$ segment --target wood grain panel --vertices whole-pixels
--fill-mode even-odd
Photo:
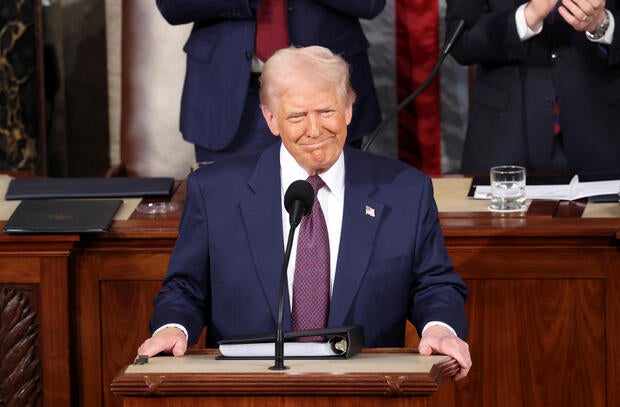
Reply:
[[[164,398],[126,398],[124,407],[251,407],[444,407],[448,405],[426,398],[394,399],[382,397],[314,397],[310,396],[298,397],[253,397],[249,398],[227,397],[192,397],[182,398],[178,397]]]
[[[470,323],[469,343],[472,352],[473,366],[469,376],[461,382],[457,382],[456,399],[459,406],[483,405],[488,406],[605,406],[605,399],[605,336],[605,285],[603,280],[575,280],[529,279],[525,280],[466,280],[471,293],[466,307]]]
[[[4,254],[0,258],[0,282],[23,283],[38,283],[40,280],[40,259],[36,257],[4,257]]]
[[[607,270],[607,281],[605,293],[606,309],[607,362],[607,402],[609,406],[616,406],[620,405],[620,230],[619,228],[618,238],[613,256],[613,260]]]
[[[40,328],[43,336],[42,340],[43,400],[45,406],[53,406],[70,405],[71,401],[70,363],[71,356],[70,337],[69,305],[68,258],[58,257],[56,258],[46,258],[41,260],[40,319]]]
[[[76,383],[76,404],[81,407],[96,407],[102,404],[101,372],[102,368],[100,314],[99,272],[102,268],[101,256],[87,255],[79,255],[74,258],[74,265],[71,270],[71,290],[74,296],[74,303],[71,309],[72,329],[72,335],[75,343],[73,365]]]
[[[112,394],[109,389],[109,385],[120,369],[133,361],[137,353],[137,348],[150,334],[148,323],[152,313],[154,296],[161,288],[161,281],[154,282],[138,281],[105,281],[100,283],[101,299],[101,327],[103,398],[105,406],[122,406],[122,400]]]
[[[525,278],[605,278],[606,272],[613,265],[614,259],[610,256],[615,250],[610,248],[603,248],[597,251],[582,252],[580,248],[522,247],[516,245],[509,247],[492,245],[488,247],[469,248],[459,247],[447,247],[457,272],[463,277],[468,279]]]
[[[155,280],[161,282],[166,272],[170,256],[170,251],[160,251],[158,252],[121,254],[111,255],[107,255],[101,259],[100,279],[105,280]]]

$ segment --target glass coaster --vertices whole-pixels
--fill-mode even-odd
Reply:
[[[514,213],[523,212],[527,211],[528,207],[529,206],[525,205],[521,208],[517,209],[506,210],[500,209],[495,209],[490,206],[488,206],[488,210],[492,212],[503,213]]]
[[[158,214],[165,214],[177,211],[180,207],[179,203],[175,202],[151,202],[141,204],[136,207],[136,211],[143,214],[155,215]]]

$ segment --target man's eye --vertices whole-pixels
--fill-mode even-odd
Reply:
[[[288,121],[293,122],[298,122],[302,120],[303,120],[304,116],[303,114],[300,114],[296,115],[292,115],[288,117]]]
[[[329,117],[335,113],[335,110],[326,110],[321,112],[321,116],[325,117]]]

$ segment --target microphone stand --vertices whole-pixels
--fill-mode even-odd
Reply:
[[[363,146],[361,151],[367,151],[369,147],[380,132],[391,120],[395,116],[405,107],[413,101],[420,93],[426,89],[433,79],[450,51],[455,41],[460,35],[465,28],[466,24],[464,20],[459,20],[455,29],[450,37],[442,48],[440,53],[440,57],[433,67],[431,72],[424,82],[411,94],[392,111],[379,125]]]
[[[300,223],[303,212],[303,208],[300,201],[294,201],[290,221],[291,226],[288,237],[280,278],[280,285],[276,333],[275,344],[275,356],[274,365],[268,368],[271,370],[285,370],[290,369],[284,363],[284,337],[282,325],[283,321],[284,305],[286,293],[287,280],[287,272],[295,230]]]
[[[280,280],[279,300],[275,344],[275,364],[268,369],[273,370],[285,370],[290,369],[284,365],[284,338],[282,325],[284,308],[284,301],[286,293],[287,277],[287,272],[291,251],[295,228],[292,224],[289,232],[284,259],[282,266]]]

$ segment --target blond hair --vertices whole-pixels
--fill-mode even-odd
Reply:
[[[269,58],[264,65],[260,81],[260,100],[262,105],[273,110],[274,104],[288,89],[294,88],[301,75],[315,80],[319,80],[326,85],[336,88],[339,95],[346,104],[351,104],[355,101],[356,95],[350,84],[349,66],[343,58],[332,53],[329,49],[319,46],[311,46],[301,48],[291,47],[280,49]]]

